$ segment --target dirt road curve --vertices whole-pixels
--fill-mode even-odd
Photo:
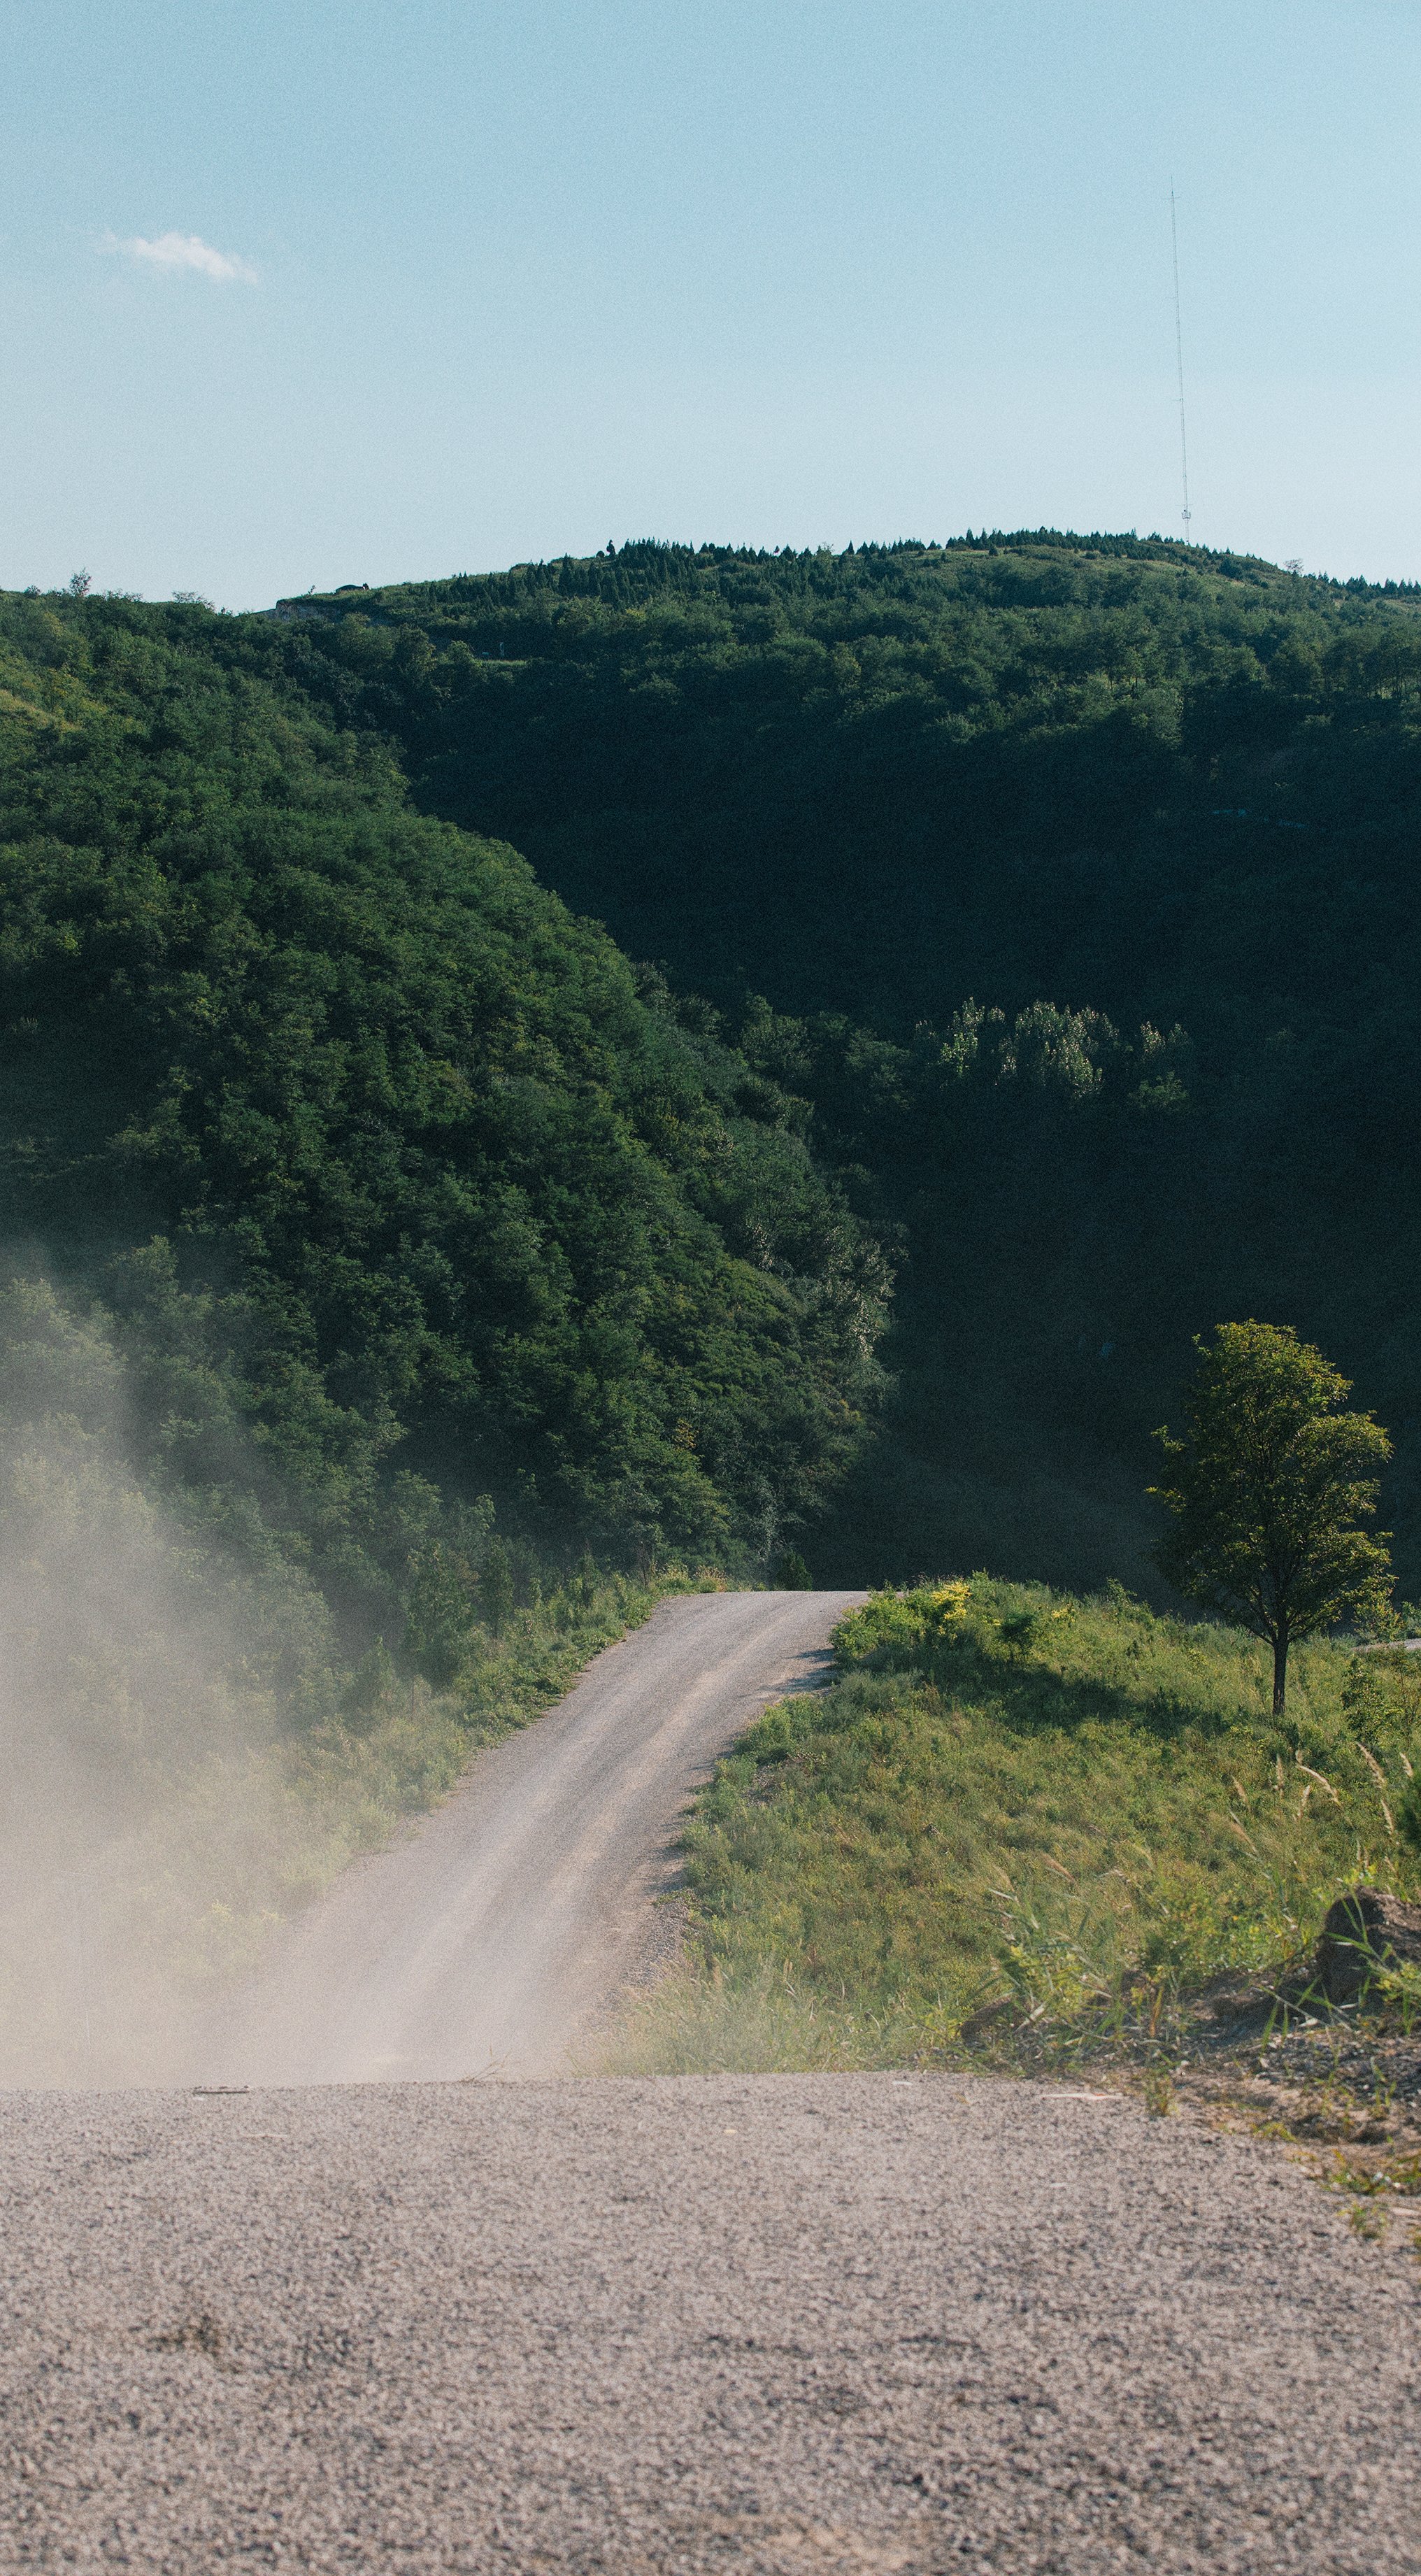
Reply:
[[[513,2076],[558,2071],[568,2043],[629,1971],[670,1865],[678,1821],[693,1786],[768,1697],[823,1677],[831,1626],[858,1594],[705,1594],[665,1601],[633,1637],[601,1655],[558,1708],[478,1759],[460,1793],[405,1841],[351,1871],[284,1944],[239,2018],[214,2027],[192,2072],[217,2080],[280,2083],[457,2078],[492,2068]]]
[[[201,2576],[227,2569],[477,2576],[864,2576],[864,2571],[1181,2576],[1415,2576],[1421,2520],[1416,2253],[1357,2242],[1339,2205],[1271,2146],[1213,2139],[1120,2102],[941,2074],[318,2088],[210,2099],[174,2094],[0,2096],[0,2568]]]

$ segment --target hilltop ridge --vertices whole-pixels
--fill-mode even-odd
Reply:
[[[1180,568],[1198,576],[1249,581],[1264,586],[1304,583],[1321,591],[1375,599],[1421,602],[1421,583],[1338,578],[1229,548],[1215,549],[1154,533],[1058,530],[1043,526],[1035,529],[981,531],[943,540],[902,539],[851,543],[844,548],[753,547],[649,538],[612,542],[592,555],[525,559],[501,571],[375,584],[351,582],[281,598],[266,614],[417,610],[422,603],[446,607],[493,595],[505,597],[513,586],[633,603],[665,588],[670,579],[692,586],[716,587],[735,569],[768,565],[924,562],[1042,553],[1082,562],[1115,560]]]

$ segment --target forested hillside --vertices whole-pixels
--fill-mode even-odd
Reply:
[[[1150,540],[1037,535],[799,555],[645,546],[488,577],[294,603],[264,652],[338,721],[396,751],[421,809],[509,837],[574,908],[602,918],[630,954],[659,961],[679,996],[701,995],[761,1073],[813,1106],[811,1137],[900,1262],[890,1358],[898,1389],[877,1442],[817,1539],[816,1571],[852,1579],[954,1563],[1089,1584],[1110,1569],[1147,1582],[1149,1440],[1189,1363],[1190,1335],[1231,1314],[1292,1321],[1335,1354],[1398,1440],[1388,1501],[1406,1589],[1421,1590],[1417,1296],[1421,1025],[1411,956],[1421,759],[1421,599]]]
[[[1151,1432],[1173,1407],[1195,1332],[1244,1313],[1295,1324],[1336,1356],[1398,1443],[1387,1502],[1406,1590],[1421,1591],[1417,1006],[1410,949],[1421,760],[1421,600],[1147,539],[1034,535],[800,555],[642,544],[491,576],[291,601],[269,619],[50,598],[9,602],[13,838],[9,1152],[21,1231],[143,1323],[206,1298],[203,1347],[246,1424],[350,1515],[403,1471],[609,1546],[803,1544],[817,1576],[859,1580],[954,1564],[1076,1583],[1149,1578]],[[896,1269],[888,1402],[870,1438],[879,1247]]]
[[[477,1610],[489,1533],[536,1561],[694,1559],[758,1567],[843,1475],[874,1392],[883,1262],[803,1145],[801,1112],[727,1044],[682,1027],[656,978],[637,978],[602,929],[573,917],[512,849],[415,811],[388,743],[285,674],[270,625],[126,601],[10,598],[4,603],[0,711],[3,740],[3,1232],[13,1266],[41,1272],[116,1340],[132,1392],[129,1449],[189,1525],[314,1571],[359,1650],[377,1632],[446,1679]]]

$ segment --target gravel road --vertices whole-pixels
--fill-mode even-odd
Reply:
[[[1277,2149],[1146,2118],[1134,2102],[940,2074],[323,2087],[208,2098],[176,2093],[1,2095],[0,2568],[205,2574],[210,2570],[581,2572],[610,2576],[838,2576],[871,2571],[1308,2571],[1313,2576],[1415,2576],[1421,2545],[1416,2253],[1352,2238],[1342,2210]]]
[[[191,2070],[213,2080],[293,2083],[456,2078],[485,2071],[532,2076],[561,2070],[570,2043],[631,1973],[651,1930],[656,1898],[673,1871],[677,1825],[696,1782],[772,1695],[825,1678],[832,1625],[862,1593],[703,1594],[666,1600],[631,1638],[603,1653],[555,1710],[477,1758],[457,1795],[392,1849],[352,1869],[277,1949],[256,1991],[224,2012],[200,2045]]]

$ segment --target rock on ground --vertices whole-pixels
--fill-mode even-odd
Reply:
[[[1347,2003],[1361,1994],[1376,1961],[1421,1966],[1421,1907],[1375,1889],[1355,1888],[1334,1903],[1325,1918],[1317,1952],[1317,1976],[1324,1993],[1336,2004]]]

